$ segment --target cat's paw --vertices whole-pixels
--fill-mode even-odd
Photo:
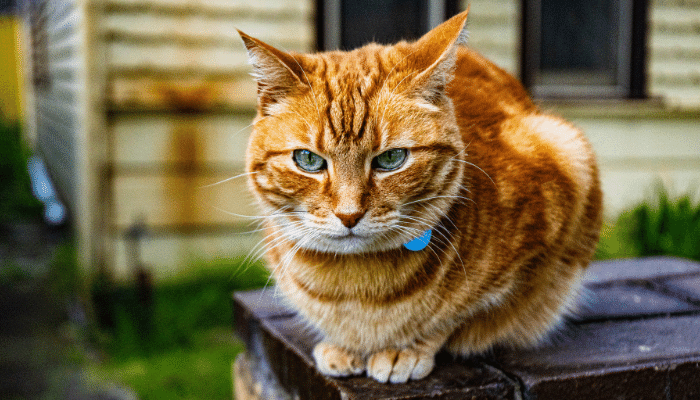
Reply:
[[[378,352],[370,356],[367,363],[367,375],[380,382],[405,383],[410,379],[417,380],[425,378],[433,369],[435,365],[434,354],[423,353],[409,348],[401,350],[389,349]]]
[[[322,374],[335,377],[342,377],[354,375],[358,375],[364,372],[365,366],[363,359],[359,355],[352,353],[332,344],[325,342],[320,342],[314,348],[312,354],[316,363],[316,367]]]

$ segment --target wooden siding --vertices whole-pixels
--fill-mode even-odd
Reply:
[[[250,250],[254,236],[240,234],[255,229],[253,200],[247,189],[245,176],[229,179],[243,173],[245,148],[250,133],[256,99],[256,87],[251,77],[246,52],[236,30],[240,29],[273,45],[289,50],[311,51],[314,41],[312,1],[277,0],[243,1],[107,0],[102,26],[106,53],[109,144],[107,195],[110,263],[117,277],[128,270],[126,232],[136,224],[145,223],[146,236],[142,240],[144,262],[153,266],[157,276],[169,275],[192,259],[230,256]]]
[[[312,17],[312,1],[281,0],[196,2],[168,0],[108,0],[102,28],[108,45],[107,63],[110,75],[109,97],[112,109],[147,108],[176,109],[184,101],[196,102],[199,109],[215,107],[253,107],[255,99],[255,86],[250,78],[246,52],[235,29],[239,29],[286,50],[309,51],[315,41]]]
[[[143,240],[139,241],[140,262],[156,274],[156,278],[163,279],[183,272],[183,266],[209,261],[213,259],[227,259],[236,258],[243,260],[249,253],[260,258],[259,245],[262,236],[255,232],[255,227],[247,231],[241,231],[233,233],[227,230],[221,231],[200,231],[194,232],[186,231],[179,235],[174,235],[169,232],[162,236],[159,231],[150,230]],[[134,244],[124,235],[111,236],[114,252],[113,271],[115,276],[125,278],[133,275],[133,260],[129,260],[130,248]],[[231,279],[235,279],[240,270],[231,270]],[[245,263],[241,268],[246,268]]]
[[[468,45],[478,51],[486,57],[513,75],[519,75],[520,0],[462,0],[462,9],[466,9],[470,4],[470,11],[467,25],[468,35]]]
[[[650,4],[649,47],[649,91],[651,95],[661,97],[672,107],[700,109],[700,2],[691,0],[651,0]]]
[[[45,6],[36,9],[31,22],[33,26],[34,54],[45,52],[45,56],[34,57],[33,61],[35,86],[33,91],[35,108],[36,146],[44,158],[59,191],[73,213],[78,211],[78,191],[80,179],[77,160],[78,152],[77,145],[79,132],[82,128],[80,123],[81,89],[79,78],[84,65],[79,58],[78,51],[82,46],[79,28],[82,23],[82,13],[69,1],[36,2]],[[38,80],[37,70],[47,71],[49,75]]]
[[[93,268],[103,264],[117,276],[128,276],[129,266],[126,231],[140,221],[146,222],[146,234],[141,243],[143,261],[154,269],[156,276],[172,274],[192,260],[245,253],[260,239],[248,217],[256,214],[245,186],[245,177],[224,181],[243,172],[243,157],[255,106],[255,85],[250,77],[245,52],[235,27],[286,50],[311,51],[314,41],[313,0],[116,0],[98,1],[46,0],[49,85],[34,88],[28,97],[30,124],[56,183],[76,214],[84,263]],[[638,112],[636,102],[622,116],[615,112],[616,105],[586,105],[593,113],[556,104],[547,107],[573,120],[587,132],[600,158],[607,213],[609,217],[648,196],[656,179],[664,180],[677,194],[696,187],[700,179],[700,121],[696,111],[668,114],[668,108],[659,107],[653,112]],[[650,1],[649,61],[649,92],[668,105],[692,109],[700,107],[700,3],[696,0],[654,0]],[[470,45],[516,76],[519,70],[520,0],[463,0],[463,7],[472,4],[469,23]],[[25,81],[33,81],[29,68]]]
[[[243,173],[244,153],[251,127],[252,114],[200,114],[195,116],[147,115],[131,113],[116,118],[113,122],[112,186],[114,206],[112,224],[117,231],[124,231],[135,221],[143,218],[149,226],[161,229],[186,225],[195,225],[207,230],[206,225],[231,225],[232,229],[250,222],[239,215],[255,215],[256,210],[251,205],[252,199],[248,194],[245,176],[229,179]]]
[[[674,196],[689,193],[695,196],[700,195],[698,188],[700,182],[700,115],[685,115],[672,118],[662,118],[639,115],[600,117],[602,116],[579,116],[571,115],[571,120],[585,131],[597,153],[604,195],[605,214],[612,219],[621,212],[646,200],[652,199],[658,184],[664,184]]]

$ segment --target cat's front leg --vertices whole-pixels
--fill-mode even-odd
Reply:
[[[367,364],[367,375],[380,382],[404,383],[410,380],[419,380],[425,378],[433,369],[435,365],[434,359],[436,352],[424,349],[406,348],[401,350],[393,349],[386,349],[373,354],[369,358]]]
[[[409,380],[419,380],[428,376],[435,366],[435,354],[443,347],[449,336],[448,331],[441,332],[437,331],[433,331],[428,335],[432,338],[423,340],[418,339],[412,344],[404,348],[398,349],[388,348],[370,355],[367,362],[367,375],[380,382],[403,383]]]
[[[364,372],[365,368],[365,364],[363,358],[357,354],[348,351],[340,347],[327,342],[320,342],[314,348],[312,353],[318,370],[325,375],[337,377],[342,377],[354,375],[358,375]]]

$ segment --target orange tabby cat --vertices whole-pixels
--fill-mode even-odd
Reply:
[[[601,193],[593,151],[581,132],[564,120],[540,112],[514,78],[463,45],[466,11],[445,22],[414,43],[401,42],[391,47],[371,44],[357,50],[309,55],[283,52],[242,33],[258,84],[258,114],[247,152],[248,183],[265,213],[267,259],[280,290],[305,320],[322,333],[323,339],[312,351],[319,371],[332,377],[365,373],[380,382],[402,382],[427,376],[434,367],[434,356],[442,347],[459,356],[482,352],[495,345],[526,346],[537,344],[573,308],[581,277],[594,252],[601,222]]]

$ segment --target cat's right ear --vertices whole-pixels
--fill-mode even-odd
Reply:
[[[298,61],[291,55],[275,48],[238,30],[248,52],[249,60],[253,67],[253,76],[258,85],[258,104],[262,115],[269,115],[274,113],[275,107],[283,102],[284,98],[292,92],[308,85],[304,84],[300,77],[304,74]]]

